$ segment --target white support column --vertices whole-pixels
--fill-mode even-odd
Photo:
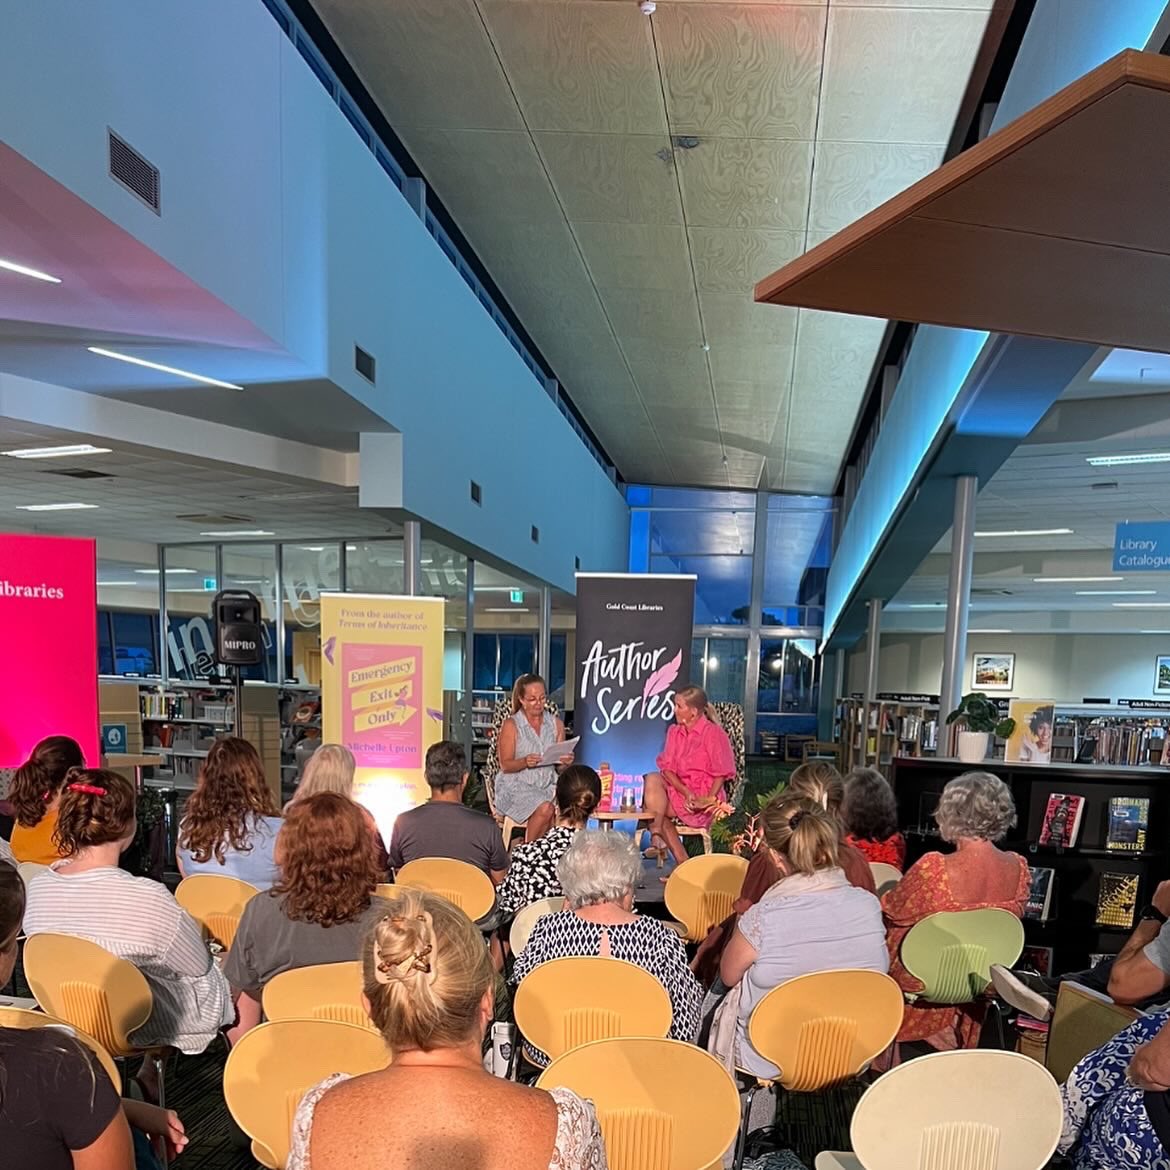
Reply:
[[[542,585],[540,593],[539,628],[538,641],[537,671],[545,678],[547,687],[552,690],[552,683],[550,678],[551,656],[551,588],[547,585]]]
[[[940,715],[943,719],[958,706],[962,691],[965,666],[970,592],[973,567],[973,549],[978,482],[976,476],[962,476],[955,479],[955,493],[943,652],[943,664],[940,688]]]
[[[866,675],[865,700],[867,707],[875,703],[878,691],[878,677],[880,646],[882,599],[874,598],[868,601],[868,627],[866,657]]]
[[[404,525],[404,594],[417,597],[421,592],[421,523],[416,520],[407,520]]]

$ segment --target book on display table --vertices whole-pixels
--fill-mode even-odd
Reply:
[[[1096,924],[1103,926],[1110,926],[1132,929],[1135,917],[1139,880],[1137,874],[1110,872],[1102,874],[1097,903]]]
[[[1049,797],[1039,838],[1039,845],[1068,848],[1075,844],[1080,830],[1085,802],[1084,796],[1060,793],[1052,793]]]
[[[1114,796],[1109,801],[1109,820],[1106,841],[1106,850],[1121,852],[1142,852],[1146,845],[1146,831],[1148,826],[1150,800],[1144,797]]]
[[[1054,869],[1045,867],[1029,867],[1030,882],[1028,895],[1024,909],[1024,918],[1047,922],[1050,917],[1054,887]]]

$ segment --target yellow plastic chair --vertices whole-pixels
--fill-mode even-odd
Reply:
[[[895,867],[886,863],[878,862],[870,862],[870,868],[874,879],[877,897],[881,898],[898,884],[903,876],[902,872]]]
[[[514,1004],[514,1019],[526,1042],[554,1059],[568,1051],[596,1040],[627,1036],[666,1037],[672,1021],[672,1006],[664,986],[644,969],[621,959],[593,957],[571,957],[548,961],[535,968],[519,983]]]
[[[895,981],[883,973],[865,970],[834,970],[799,976],[773,989],[757,1004],[748,1022],[748,1039],[757,1053],[780,1070],[777,1078],[758,1078],[744,1095],[742,1120],[735,1161],[737,1167],[742,1165],[747,1136],[748,1119],[756,1090],[776,1085],[789,1092],[812,1093],[843,1083],[857,1076],[892,1043],[902,1022],[904,1005],[902,992]]]
[[[482,871],[465,862],[443,858],[423,858],[408,863],[395,873],[395,884],[429,891],[458,906],[474,921],[481,919],[491,911],[495,903],[495,891],[491,881]],[[379,886],[379,892],[388,897],[393,897]]]
[[[92,1038],[113,1057],[120,1058],[147,1054],[130,1040],[131,1034],[149,1019],[153,1009],[153,995],[145,978],[133,964],[116,956],[90,941],[65,935],[47,933],[30,936],[25,943],[23,960],[26,979],[40,1008]],[[160,1104],[165,1103],[163,1062],[156,1052],[153,1058],[158,1077]]]
[[[122,1079],[116,1063],[110,1053],[91,1036],[63,1020],[39,1011],[16,1007],[0,1006],[0,1027],[27,1030],[42,1028],[58,1028],[92,1051],[111,1081],[117,1094],[121,1095]]]
[[[245,906],[259,891],[255,886],[234,877],[214,874],[196,874],[181,880],[175,891],[176,900],[200,925],[207,936],[226,950],[231,948]]]
[[[853,1153],[822,1152],[815,1161],[816,1170],[1013,1170],[1042,1170],[1049,1162],[1061,1134],[1062,1114],[1060,1093],[1054,1078],[1037,1062],[1018,1053],[980,1049],[931,1053],[890,1070],[871,1085],[857,1105],[850,1130]]]
[[[358,960],[309,966],[283,972],[269,981],[263,989],[262,1004],[265,1016],[270,1021],[293,1019],[321,1019],[338,1021],[376,1030],[362,1003],[363,984],[362,965]]]
[[[386,1068],[390,1056],[380,1036],[367,1028],[333,1020],[296,1019],[267,1022],[246,1032],[231,1050],[224,1069],[223,1094],[231,1116],[252,1141],[253,1156],[271,1170],[282,1170],[289,1156],[292,1123],[303,1094],[333,1072],[342,1072],[356,1076]]]
[[[694,942],[701,941],[713,926],[722,922],[733,913],[733,903],[739,897],[748,865],[747,859],[729,854],[707,854],[689,859],[676,867],[667,880],[664,893],[665,903],[671,914],[682,924],[687,939]]]
[[[1024,943],[1024,928],[1019,918],[1005,910],[992,908],[933,914],[916,924],[903,939],[900,952],[902,962],[908,972],[924,984],[924,990],[915,998],[942,1005],[957,1005],[971,1002],[984,994],[990,984],[990,965],[999,964],[1011,968],[1020,956]]]
[[[644,1037],[622,1037],[591,1042],[557,1058],[543,1073],[536,1084],[541,1088],[564,1087],[594,1102],[603,1132],[609,1170],[703,1170],[717,1166],[734,1141],[739,1118],[738,1099],[734,1081],[716,1059],[698,1047],[675,1040]]]
[[[563,895],[541,899],[523,908],[517,913],[512,923],[509,938],[509,944],[513,954],[518,955],[523,951],[539,918],[549,914],[561,911],[566,904]]]

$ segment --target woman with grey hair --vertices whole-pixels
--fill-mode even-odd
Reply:
[[[1029,889],[1029,870],[1024,857],[999,849],[998,844],[1018,822],[1011,789],[993,773],[979,770],[963,773],[945,786],[934,814],[942,839],[954,845],[953,853],[926,852],[882,900],[890,959],[890,974],[907,993],[921,992],[923,986],[902,965],[899,954],[903,938],[916,923],[934,913],[996,908],[1022,916]],[[939,1047],[974,1047],[978,1041],[986,1003],[978,1002],[957,1007],[907,1005],[898,1041],[926,1040]]]
[[[673,1014],[670,1037],[689,1042],[696,1040],[703,991],[687,964],[686,952],[679,936],[656,920],[634,914],[634,891],[642,872],[642,861],[632,841],[620,832],[584,830],[577,835],[558,863],[557,872],[566,900],[566,910],[539,918],[523,951],[516,958],[510,982],[517,985],[540,964],[563,957],[614,957],[644,968],[662,984],[671,999]],[[541,1067],[548,1063],[547,1055],[528,1047],[525,1054]]]

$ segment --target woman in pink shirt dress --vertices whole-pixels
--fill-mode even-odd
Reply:
[[[736,776],[736,762],[729,739],[721,727],[707,716],[707,698],[701,687],[689,686],[678,691],[674,698],[675,724],[668,730],[664,749],[657,758],[658,771],[645,776],[644,807],[654,818],[651,827],[652,836],[662,841],[678,863],[687,859],[687,854],[673,822],[674,818],[689,827],[706,828],[712,823],[716,807],[724,798],[724,785]]]

